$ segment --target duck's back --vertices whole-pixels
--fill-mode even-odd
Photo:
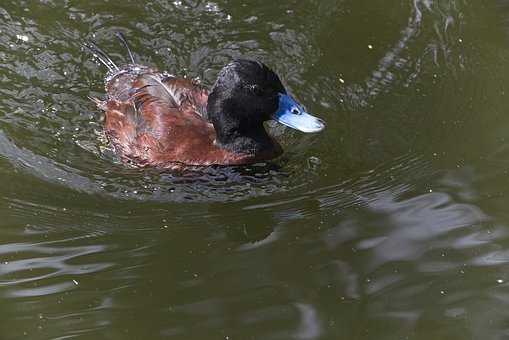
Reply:
[[[239,155],[220,148],[214,144],[216,134],[212,124],[207,120],[206,111],[208,91],[193,80],[174,77],[140,65],[130,65],[109,76],[106,81],[107,100],[97,102],[98,106],[105,111],[105,133],[117,152],[123,160],[137,166],[154,166],[168,168],[178,168],[184,165],[206,165],[216,164],[231,165],[249,162],[248,156]]]

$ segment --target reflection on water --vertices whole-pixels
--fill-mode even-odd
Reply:
[[[507,109],[505,68],[508,52],[503,1],[495,5],[454,1],[409,0],[396,2],[339,0],[241,4],[228,1],[69,2],[43,1],[7,1],[0,5],[0,164],[0,253],[1,339],[137,338],[244,339],[504,339],[509,315],[502,306],[507,299],[507,220]],[[115,158],[102,133],[102,118],[87,96],[102,96],[104,70],[80,47],[80,40],[93,38],[119,61],[124,50],[112,39],[115,30],[125,31],[140,61],[178,74],[197,77],[210,87],[221,67],[233,57],[243,55],[262,59],[278,71],[291,90],[312,111],[329,122],[323,134],[308,136],[270,125],[270,129],[287,151],[279,161],[240,168],[210,168],[178,173],[126,168]]]

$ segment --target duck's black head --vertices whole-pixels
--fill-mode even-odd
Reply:
[[[224,67],[221,71],[208,99],[207,109],[208,117],[213,124],[217,135],[217,143],[223,147],[236,152],[254,153],[268,151],[277,146],[265,130],[263,123],[268,120],[274,119],[290,127],[306,132],[317,132],[323,129],[325,125],[321,120],[312,116],[305,112],[304,108],[288,95],[277,74],[261,62],[243,59],[237,59]]]

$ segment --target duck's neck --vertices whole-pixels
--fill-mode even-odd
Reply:
[[[239,127],[220,128],[216,127],[216,144],[222,148],[235,153],[250,155],[254,157],[277,157],[282,151],[280,145],[267,133],[262,125],[257,128],[252,127],[243,129]]]

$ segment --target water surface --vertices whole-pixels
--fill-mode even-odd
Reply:
[[[506,92],[509,57],[509,4],[505,1],[420,0],[222,1],[4,1],[0,6],[0,292],[0,339],[160,339],[504,339],[508,337],[509,261],[509,180],[509,99]],[[102,133],[102,117],[87,96],[102,96],[104,70],[80,45],[86,39],[93,39],[119,61],[127,59],[125,51],[113,37],[117,29],[124,32],[141,62],[182,76],[197,77],[209,87],[224,64],[238,55],[261,59],[274,68],[285,81],[289,90],[313,113],[327,120],[327,129],[319,135],[303,135],[278,126],[270,128],[287,151],[281,160],[240,168],[211,168],[189,174],[127,168],[116,159]]]

